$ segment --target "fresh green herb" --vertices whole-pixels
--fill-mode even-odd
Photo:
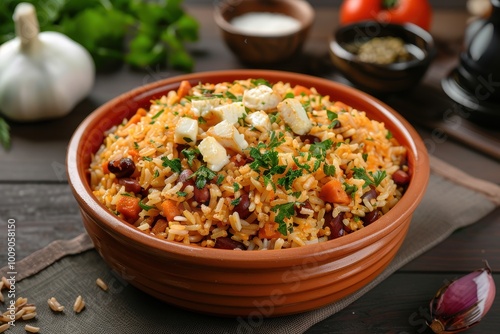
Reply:
[[[169,158],[165,156],[160,159],[163,161],[162,166],[165,167],[170,167],[171,170],[176,173],[180,173],[182,171],[182,167],[181,162],[179,158],[171,159],[173,160],[167,159]]]
[[[153,160],[151,157],[142,157],[142,160],[150,162]]]
[[[357,179],[361,179],[365,181],[363,187],[364,188],[373,184],[374,183],[373,181],[367,173],[365,169],[364,168],[360,168],[354,167],[353,170],[353,177]]]
[[[307,163],[301,164],[296,157],[292,157],[293,160],[298,167],[308,172],[309,172],[311,168]]]
[[[359,222],[360,221],[360,217],[358,216],[354,216],[353,218],[354,222]]]
[[[241,201],[241,197],[237,198],[231,201],[230,204],[233,206],[237,206]]]
[[[289,232],[289,230],[294,229],[292,225],[288,230],[287,228],[287,223],[283,220],[291,218],[295,213],[295,208],[294,210],[295,202],[290,202],[288,203],[281,204],[271,207],[271,211],[276,212],[276,216],[275,219],[279,226],[277,229],[281,234],[286,235],[287,235],[287,229]]]
[[[193,140],[191,138],[187,137],[183,137],[183,140],[187,143],[191,143]]]
[[[226,91],[224,94],[224,96],[230,99],[234,102],[238,102],[242,101],[242,96],[237,96],[230,92],[231,91]]]
[[[250,168],[256,171],[260,171],[261,168],[265,170],[261,173],[264,179],[266,185],[270,183],[272,176],[278,174],[282,174],[286,171],[286,166],[279,164],[278,152],[273,150],[268,151],[262,154],[259,149],[255,148],[251,148],[250,155],[254,160],[250,165]]]
[[[207,182],[211,180],[217,176],[217,174],[204,165],[202,165],[196,172],[192,174],[189,178],[191,178],[195,177],[195,186],[199,189],[203,189],[205,186]]]
[[[200,153],[199,149],[197,148],[185,148],[187,149],[183,149],[181,152],[187,160],[188,165],[191,167],[192,167],[193,163],[193,161]]]
[[[292,92],[288,92],[284,97],[284,99],[290,98],[294,98],[295,96]]]
[[[38,11],[41,31],[57,31],[62,33],[79,43],[90,52],[98,69],[117,68],[124,62],[139,68],[148,68],[153,80],[160,74],[154,68],[169,66],[180,70],[191,71],[194,66],[194,61],[186,47],[187,43],[198,41],[199,25],[198,21],[184,10],[182,0],[131,1],[119,0],[91,0],[87,1],[65,0],[51,1],[49,7],[46,0],[31,0]],[[1,1],[0,8],[0,44],[12,39],[14,35],[14,24],[11,16],[16,6],[25,0]]]
[[[345,188],[346,193],[352,197],[353,199],[355,196],[355,194],[358,189],[359,188],[355,185],[351,185],[345,182],[343,184]]]
[[[223,181],[225,177],[223,176],[225,175],[219,174],[217,178],[216,183],[218,185],[222,184]]]
[[[393,135],[391,131],[389,130],[387,130],[386,139],[390,139],[389,140],[394,137],[393,136]]]
[[[145,204],[140,201],[139,200],[139,204],[140,208],[146,211],[148,211],[156,207],[154,206],[150,206]]]
[[[10,148],[11,143],[10,138],[10,128],[6,121],[2,118],[0,116],[0,143],[4,148],[5,150],[9,150]]]
[[[157,169],[155,169],[154,174],[154,178],[160,177],[159,176],[159,170]]]
[[[363,153],[362,156],[363,160],[366,162],[368,158],[368,153]]]
[[[300,191],[295,191],[297,192],[293,192],[292,195],[293,196],[296,198],[299,198],[301,196],[302,192]]]
[[[247,124],[245,120],[247,115],[247,113],[243,113],[241,117],[238,118],[238,121],[237,121],[239,125],[244,127],[244,126],[248,125]]]
[[[235,182],[234,184],[233,182],[233,186],[234,192],[236,192],[240,189],[240,185],[239,184]]]
[[[268,148],[271,149],[278,147],[285,142],[284,135],[283,133],[279,132],[277,136],[275,131],[271,131],[270,134],[270,141],[268,145]]]
[[[277,112],[273,112],[275,113],[269,113],[268,115],[271,123],[276,123],[278,116]]]
[[[265,85],[269,87],[273,87],[272,86],[267,80],[261,78],[259,79],[255,79],[251,80],[251,83],[256,86],[263,85]]]
[[[333,144],[332,140],[329,139],[325,140],[326,141],[311,144],[309,150],[310,154],[314,157],[320,160],[324,160],[326,156],[326,151],[332,148]]]
[[[187,196],[187,192],[181,191],[177,191],[177,192],[176,194],[180,197],[185,197]]]
[[[327,111],[327,116],[329,121],[331,122],[329,126],[327,127],[330,129],[337,127],[339,123],[338,116],[338,114],[332,111],[328,110]]]
[[[323,170],[326,176],[334,176],[336,172],[336,169],[334,165],[330,165],[326,163],[323,166]]]
[[[133,146],[134,144],[134,149],[137,149],[135,150],[139,149],[139,144],[138,143],[134,141]]]
[[[163,114],[164,110],[161,110],[158,112],[153,116],[152,115],[152,120],[155,120],[156,119]]]
[[[378,186],[383,180],[387,175],[385,170],[378,170],[374,173],[370,172],[370,174],[373,178],[375,186]]]
[[[120,195],[128,197],[136,197],[126,192],[122,192],[124,193],[120,193]]]
[[[292,170],[294,169],[289,169],[285,175],[285,176],[279,179],[278,182],[279,185],[285,187],[286,190],[290,190],[292,186],[295,179],[299,177],[303,174],[303,170],[302,169]]]
[[[207,123],[205,119],[204,118],[200,116],[199,118],[198,116],[198,122],[199,124],[203,124]]]

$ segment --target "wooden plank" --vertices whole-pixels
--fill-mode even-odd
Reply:
[[[347,334],[370,333],[433,333],[425,324],[429,317],[429,302],[441,286],[450,280],[469,273],[470,272],[441,273],[395,273],[348,307],[336,314],[310,328],[305,334]],[[470,329],[466,333],[497,333],[500,326],[500,317],[496,316],[500,313],[500,300],[497,298],[489,312],[477,327]],[[500,275],[495,273],[494,280],[498,282]]]

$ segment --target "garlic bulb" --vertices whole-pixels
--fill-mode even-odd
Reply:
[[[492,306],[496,292],[495,284],[492,277],[491,270],[486,263],[486,267],[475,271],[452,282],[442,287],[431,301],[430,305],[432,321],[429,323],[429,327],[436,333],[455,333],[463,331],[479,323]]]
[[[76,104],[89,94],[94,82],[95,74],[95,66],[89,53],[80,45],[61,33],[55,32],[39,32],[39,27],[34,6],[28,3],[21,3],[16,7],[13,17],[15,24],[17,37],[0,46],[0,111],[13,120],[20,121],[31,121],[54,118],[64,116],[72,110]]]

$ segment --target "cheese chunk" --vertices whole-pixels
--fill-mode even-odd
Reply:
[[[187,117],[182,117],[177,124],[175,129],[174,136],[174,142],[180,144],[195,144],[196,142],[198,131],[198,121]]]
[[[246,110],[242,102],[234,102],[229,104],[219,106],[213,109],[212,112],[217,113],[220,118],[227,121],[231,124],[235,124],[238,123],[238,119],[243,117],[246,113]]]
[[[265,85],[260,85],[255,88],[249,89],[244,92],[242,101],[244,106],[251,109],[260,110],[268,110],[276,108],[281,99],[281,97],[273,91],[273,89]]]
[[[306,112],[301,103],[297,100],[293,98],[289,98],[284,100],[278,104],[277,108],[282,118],[289,126],[293,132],[299,135],[305,135],[310,131],[312,127],[312,123],[309,118]]]
[[[220,99],[218,98],[209,98],[211,99],[192,100],[191,103],[191,110],[196,117],[200,117],[209,112],[216,107],[220,105]]]
[[[207,167],[213,171],[216,172],[220,171],[228,162],[229,164],[229,158],[227,154],[226,150],[214,137],[208,136],[202,140],[198,146],[198,148],[203,157],[203,160],[207,163]]]
[[[271,130],[271,122],[266,112],[262,111],[258,111],[251,113],[246,116],[245,121],[258,130],[263,133]]]
[[[230,123],[226,119],[215,126],[210,128],[207,132],[208,135],[213,137],[223,146],[236,152],[242,153],[243,149],[247,148],[248,144],[243,135],[239,133],[237,129]]]

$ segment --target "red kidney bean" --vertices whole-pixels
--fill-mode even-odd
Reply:
[[[301,141],[305,144],[307,143],[311,144],[320,142],[321,141],[318,137],[311,135],[301,135],[300,137]]]
[[[215,243],[214,248],[225,249],[232,250],[236,249],[240,249],[245,250],[246,248],[244,244],[235,240],[234,240],[229,237],[220,237],[215,240]]]
[[[240,167],[252,162],[253,160],[253,158],[249,157],[245,157],[244,155],[240,155],[238,159],[237,155],[233,155],[232,157],[231,155],[230,161],[233,162],[236,167]]]
[[[397,185],[402,186],[406,185],[408,184],[410,180],[410,176],[405,171],[401,170],[397,170],[397,171],[393,173],[392,178]]]
[[[370,187],[370,190],[366,192],[366,193],[362,195],[361,199],[364,200],[365,198],[369,200],[370,201],[372,199],[376,199],[377,197],[377,193],[375,189],[376,188]]]
[[[365,226],[367,226],[369,225],[378,219],[382,215],[380,211],[379,210],[375,210],[364,214],[366,215],[362,218],[362,222],[363,220]]]
[[[128,178],[121,178],[117,180],[119,184],[125,186],[125,191],[138,194],[139,193],[142,191],[142,188],[139,183],[136,179]]]
[[[344,227],[345,226],[342,221],[344,218],[344,214],[345,213],[341,212],[334,218],[331,213],[327,213],[325,216],[325,225],[330,227],[330,231],[331,231],[330,235],[328,237],[329,240],[338,238],[346,234]]]
[[[119,178],[125,178],[129,177],[134,173],[135,169],[135,164],[132,159],[128,158],[121,158],[123,159],[116,160],[112,160],[108,162],[108,170]]]
[[[250,204],[250,200],[248,195],[245,191],[241,190],[240,189],[241,194],[239,203],[234,207],[233,211],[238,213],[240,217],[240,218],[244,219],[248,217],[251,213],[248,208],[249,208]]]
[[[207,204],[210,198],[210,192],[207,186],[206,186],[201,189],[199,189],[195,186],[193,192],[194,194],[194,198],[198,203],[203,204]]]
[[[302,214],[300,211],[304,208],[312,210],[313,209],[309,201],[305,201],[305,202],[294,205],[295,215],[300,218],[305,218],[309,216],[308,214]]]
[[[193,178],[189,178],[192,176],[193,172],[190,170],[188,169],[186,169],[182,171],[179,176],[178,181],[183,183],[183,185],[181,189],[184,190],[186,186],[190,185],[194,186],[195,184],[195,182]]]

